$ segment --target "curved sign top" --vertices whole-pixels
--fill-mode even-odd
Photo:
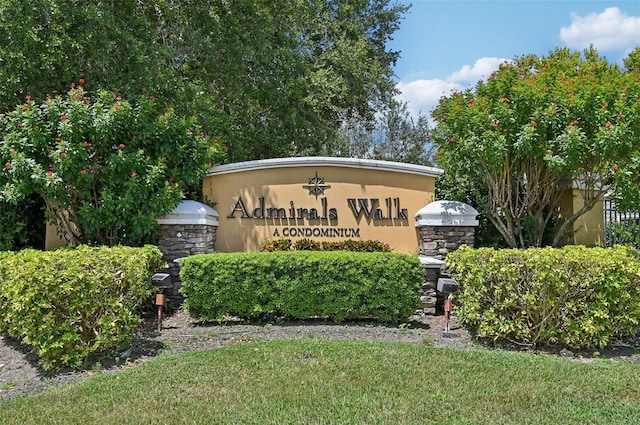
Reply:
[[[389,244],[396,252],[415,253],[418,243],[414,216],[422,207],[434,200],[435,180],[443,171],[437,168],[385,161],[322,157],[301,157],[249,161],[213,167],[203,183],[203,194],[214,203],[219,215],[219,226],[216,233],[216,250],[221,252],[254,251],[260,250],[266,240],[285,238],[293,241],[305,238],[321,241],[334,241],[351,239],[378,240]]]

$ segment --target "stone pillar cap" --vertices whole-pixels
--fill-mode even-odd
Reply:
[[[418,257],[423,267],[430,268],[440,269],[441,267],[446,266],[446,262],[443,260],[441,260],[431,256],[419,255]]]
[[[178,205],[171,213],[157,220],[158,224],[171,225],[177,224],[180,225],[203,225],[218,226],[219,224],[218,219],[219,215],[217,211],[209,206],[199,202],[191,200],[183,200]]]
[[[477,219],[478,211],[469,205],[458,201],[449,201],[444,200],[433,202],[425,206],[418,211],[415,216],[416,220],[416,227],[433,226],[478,226],[479,223]]]

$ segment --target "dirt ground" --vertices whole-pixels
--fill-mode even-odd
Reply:
[[[403,342],[433,347],[444,347],[465,350],[481,347],[458,322],[454,316],[450,321],[450,331],[445,333],[445,316],[415,316],[407,323],[399,325],[387,325],[374,322],[361,321],[336,324],[320,320],[259,324],[248,324],[232,320],[222,323],[201,323],[192,319],[181,310],[163,319],[162,329],[158,333],[156,317],[150,316],[139,333],[135,335],[132,346],[115,358],[94,360],[90,368],[78,371],[65,370],[52,375],[44,373],[37,365],[37,357],[25,346],[5,335],[0,336],[0,399],[6,399],[25,394],[41,391],[55,386],[88,378],[97,373],[113,373],[136,366],[159,355],[217,348],[240,343],[288,338],[322,338],[344,340],[358,340]],[[597,352],[572,353],[567,351],[561,351],[556,354],[574,357],[578,361],[591,361],[598,357],[608,357],[618,360],[640,362],[640,337],[632,340],[613,344],[611,348]],[[516,347],[500,347],[512,350]]]

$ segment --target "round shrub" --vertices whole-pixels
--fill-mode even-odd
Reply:
[[[526,250],[481,248],[475,249],[464,247],[449,254],[447,260],[454,277],[462,287],[456,298],[456,310],[460,320],[480,337],[512,342],[525,346],[561,346],[575,348],[605,347],[613,338],[636,334],[640,320],[640,253],[631,247],[617,246],[613,248],[589,248],[582,246],[567,246],[563,248],[531,248]]]
[[[65,249],[50,251],[24,250],[16,253],[8,252],[0,253],[0,273],[3,277],[0,287],[0,330],[30,346],[39,357],[43,370],[55,370],[65,366],[82,367],[92,355],[128,346],[133,332],[142,323],[138,310],[154,291],[150,279],[151,274],[161,266],[161,253],[156,246],[146,246],[142,248],[120,247],[109,248],[80,246],[74,249]]]

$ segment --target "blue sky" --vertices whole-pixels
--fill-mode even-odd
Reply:
[[[527,54],[545,55],[556,47],[568,47],[578,52],[592,44],[611,62],[620,63],[633,48],[640,46],[640,0],[603,1],[599,0],[416,0],[411,2],[399,0],[401,4],[413,4],[402,21],[401,26],[388,46],[402,53],[395,70],[401,100],[406,101],[414,114],[420,111],[426,114],[437,104],[438,98],[454,89],[460,90],[472,86],[479,80],[487,76],[504,61]]]

